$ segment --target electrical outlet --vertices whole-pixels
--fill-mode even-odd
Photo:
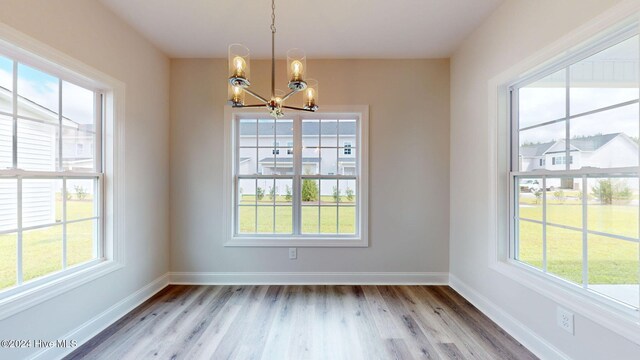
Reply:
[[[558,326],[569,333],[573,335],[574,333],[574,314],[563,308],[559,307],[557,309],[557,322]]]
[[[292,259],[297,259],[297,248],[289,248],[289,259],[294,260]]]

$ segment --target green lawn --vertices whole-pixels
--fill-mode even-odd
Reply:
[[[23,280],[27,281],[62,269],[62,225],[23,232]],[[67,224],[67,266],[72,266],[83,263],[93,258],[93,235],[95,220]],[[16,281],[17,236],[13,234],[0,235],[0,289],[15,285]],[[92,209],[93,203],[88,200],[83,201],[71,200],[67,202],[67,216],[69,220],[89,217],[93,216]],[[57,201],[56,220],[61,220],[61,201]]]
[[[589,234],[587,240],[588,278],[589,284],[638,284],[640,280],[639,245],[633,242]],[[582,232],[547,225],[547,267],[549,272],[574,282],[582,284],[582,269],[583,245]],[[590,230],[615,234],[634,238],[638,238],[638,206],[620,204],[607,205],[591,202],[587,210],[587,228]],[[533,266],[541,268],[543,255],[542,238],[542,225],[521,220],[519,227],[520,238],[519,259]],[[547,209],[547,222],[582,228],[582,208],[577,198],[549,199]],[[520,217],[542,221],[542,206],[531,199],[522,199],[519,211]]]

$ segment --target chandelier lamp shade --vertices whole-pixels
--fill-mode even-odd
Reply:
[[[287,51],[287,66],[288,92],[275,89],[275,0],[272,0],[271,47],[271,95],[267,98],[256,93],[250,89],[250,52],[248,48],[240,44],[230,44],[228,51],[229,76],[228,87],[228,102],[233,108],[266,107],[274,118],[281,118],[284,114],[284,109],[313,112],[318,110],[318,80],[306,78],[308,72],[305,53],[302,49],[295,48]],[[303,103],[298,107],[285,105],[286,100],[298,92],[302,92]],[[246,93],[258,100],[259,104],[245,104]]]

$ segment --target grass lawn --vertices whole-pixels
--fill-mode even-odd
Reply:
[[[50,227],[23,232],[23,280],[27,281],[62,269],[62,224]],[[67,224],[67,263],[69,267],[93,259],[93,236],[95,220]],[[16,281],[17,255],[17,237],[15,233],[11,234],[0,235],[0,289],[15,285]],[[83,201],[71,200],[67,202],[67,216],[69,220],[89,217],[93,216],[93,203],[88,200]],[[56,220],[61,220],[61,201],[57,201]]]
[[[640,280],[639,248],[638,243],[607,237],[588,234],[587,242],[588,276],[589,284],[638,284]],[[582,283],[582,269],[583,245],[582,232],[547,225],[547,270],[551,273],[580,284]],[[638,238],[638,205],[604,205],[594,202],[587,205],[587,228],[590,230],[615,234],[634,238]],[[520,220],[519,228],[520,238],[519,259],[533,266],[541,268],[543,255],[542,238],[542,225]],[[547,209],[547,222],[582,228],[582,208],[578,199],[567,198],[563,200],[549,199]],[[542,206],[535,203],[535,199],[522,199],[519,211],[521,217],[542,221]]]

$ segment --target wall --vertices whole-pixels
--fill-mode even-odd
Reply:
[[[325,60],[307,61],[311,74],[320,81],[320,102],[325,105],[370,105],[370,248],[299,248],[297,260],[288,260],[286,248],[224,248],[223,219],[223,185],[224,105],[227,94],[227,60],[174,59],[171,63],[171,237],[171,270],[178,272],[448,272],[449,140],[449,60]],[[252,82],[259,93],[267,94],[269,90],[270,62],[253,60],[251,66]],[[284,62],[277,62],[277,85],[286,87]]]
[[[127,25],[96,1],[72,0],[42,1],[38,0],[3,0],[0,21],[121,81],[126,84],[126,159],[125,164],[126,210],[126,267],[4,320],[0,321],[0,339],[33,339],[56,340],[168,271],[169,213],[168,143],[169,117],[169,60]],[[33,353],[35,349],[10,350],[0,349],[0,358],[21,358],[29,353]]]
[[[450,250],[451,274],[464,283],[477,294],[486,298],[509,315],[524,324],[548,342],[574,359],[621,359],[640,358],[640,347],[593,322],[578,315],[575,320],[575,337],[556,327],[556,303],[532,291],[488,268],[490,216],[487,212],[489,168],[487,164],[494,161],[489,158],[488,127],[488,84],[491,79],[617,3],[617,1],[591,0],[572,1],[542,0],[535,1],[514,0],[506,2],[468,38],[451,59],[451,195]]]

